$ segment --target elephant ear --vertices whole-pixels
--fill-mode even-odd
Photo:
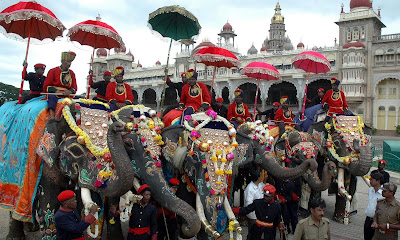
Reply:
[[[42,136],[38,145],[37,152],[38,155],[51,167],[53,167],[54,163],[57,159],[59,155],[60,152],[59,145],[61,142],[62,136],[61,132],[59,128],[60,122],[64,120],[52,119],[47,122]]]

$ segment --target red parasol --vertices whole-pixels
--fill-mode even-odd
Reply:
[[[92,68],[93,64],[94,53],[96,48],[104,48],[108,49],[117,48],[121,48],[124,44],[121,37],[115,29],[102,21],[99,15],[95,21],[89,20],[79,23],[69,29],[67,36],[72,41],[78,42],[82,45],[87,45],[93,47],[93,50],[91,62],[90,69]],[[87,98],[89,98],[90,89],[89,85],[87,94]],[[92,81],[92,74],[90,74],[89,83]]]
[[[311,72],[316,74],[321,73],[326,73],[330,71],[331,66],[329,61],[321,54],[317,52],[311,51],[305,51],[296,56],[292,59],[292,63],[294,67],[301,69],[307,72],[308,74],[307,80],[306,82],[304,98],[303,103],[302,113],[304,113],[306,100],[307,96],[307,90],[309,78]],[[304,114],[301,114],[301,118],[303,121],[304,117]]]
[[[237,57],[232,53],[228,50],[223,48],[217,47],[207,47],[199,50],[193,57],[193,58],[196,62],[205,64],[207,66],[214,66],[213,79],[212,78],[211,89],[211,95],[212,93],[215,76],[216,68],[223,67],[230,68],[234,67],[238,67],[240,63]]]
[[[241,70],[241,74],[245,75],[247,76],[258,80],[256,93],[255,100],[255,104],[253,116],[254,121],[257,102],[259,87],[260,81],[261,79],[269,81],[272,80],[277,80],[280,78],[280,74],[277,69],[273,66],[267,63],[263,62],[253,62],[249,64],[246,67]]]
[[[58,37],[62,37],[62,32],[66,29],[64,26],[50,10],[35,2],[20,2],[7,8],[0,12],[0,25],[5,29],[5,33],[12,34],[28,40],[25,61],[26,63],[28,55],[30,42],[31,38],[42,40],[48,38],[54,40]],[[26,68],[25,63],[22,78],[18,103],[21,103],[22,94]]]

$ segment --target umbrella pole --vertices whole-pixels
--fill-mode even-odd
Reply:
[[[303,105],[302,109],[301,120],[304,120],[305,105],[306,103],[307,95],[307,91],[310,74],[311,66],[312,65],[310,61],[310,63],[308,69],[308,74],[306,83],[305,88],[305,93],[303,99]]]
[[[253,115],[253,121],[255,121],[255,116],[257,103],[258,95],[260,80],[260,75],[258,78],[257,88],[255,98],[255,103]]]
[[[89,75],[88,86],[87,93],[87,97],[85,98],[89,99],[90,95],[90,91],[91,87],[90,84],[91,84],[93,80],[92,81],[93,76],[93,72],[90,72],[92,70],[94,58],[95,48],[93,48],[92,56],[91,61],[89,72],[90,74]]]
[[[21,104],[22,99],[22,95],[23,91],[24,81],[26,73],[27,68],[26,67],[24,63],[24,66],[22,74],[22,78],[20,88],[18,99],[18,104]],[[27,62],[28,52],[29,52],[30,40],[31,39],[30,36],[30,31],[29,34],[27,45],[26,54],[24,62]]]
[[[216,66],[214,66],[213,79],[212,80],[210,94],[212,98],[212,94],[214,82],[216,71]]]
[[[168,69],[170,54],[172,43],[172,37],[171,39],[168,52],[167,63],[165,73],[163,89],[162,95],[161,108],[160,116],[163,116],[163,112],[165,96],[166,84],[167,79],[168,75]]]

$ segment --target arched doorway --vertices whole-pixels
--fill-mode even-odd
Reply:
[[[279,84],[274,84],[269,88],[267,101],[267,105],[272,105],[273,102],[279,102],[281,97],[284,96],[288,96],[290,105],[296,105],[296,107],[298,103],[297,96],[297,90],[295,86],[292,83],[283,81],[285,82],[277,83]]]
[[[229,89],[228,87],[224,87],[222,90],[222,97],[224,100],[225,101],[222,103],[227,104],[229,105],[230,104],[229,97]]]
[[[395,130],[396,128],[396,107],[392,106],[391,105],[388,109],[387,128],[386,126],[387,131],[388,130]]]
[[[385,120],[386,116],[385,112],[385,108],[384,106],[380,106],[378,109],[378,114],[377,125],[377,129],[379,129],[384,130],[385,128]]]
[[[164,102],[164,106],[174,105],[178,103],[177,97],[177,93],[175,89],[170,87],[167,87],[166,89]]]
[[[138,100],[138,93],[134,90],[132,88],[132,93],[134,98],[134,102],[133,100],[134,104],[138,104],[139,103]]]
[[[155,109],[157,108],[156,97],[156,92],[152,89],[149,88],[145,90],[143,94],[143,99],[142,103],[147,107],[149,107]]]
[[[325,79],[320,79],[315,81],[314,81],[308,85],[307,91],[307,95],[308,99],[312,100],[313,98],[317,96],[317,90],[320,88],[322,88],[326,91],[332,88],[331,85],[330,81]]]
[[[248,105],[249,109],[252,108],[254,108],[255,97],[257,88],[256,84],[252,83],[244,83],[237,88],[241,89],[244,93],[243,102]],[[260,89],[258,92],[257,105],[261,106],[262,103],[260,97],[261,94]]]

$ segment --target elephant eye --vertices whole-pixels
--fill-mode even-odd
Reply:
[[[131,150],[134,149],[134,143],[133,139],[129,138],[126,138],[123,140],[124,144],[124,145],[127,150]]]
[[[85,155],[85,151],[81,145],[77,143],[73,143],[67,146],[66,145],[66,150],[69,154],[75,158],[79,158]]]

